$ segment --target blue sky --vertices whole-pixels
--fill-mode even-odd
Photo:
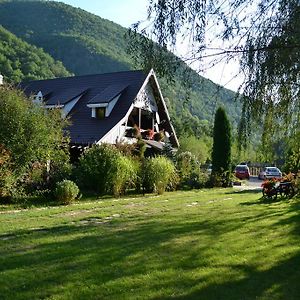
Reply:
[[[75,7],[79,7],[94,14],[98,15],[103,18],[108,19],[125,27],[128,27],[132,24],[138,21],[145,19],[147,14],[147,8],[148,0],[55,0],[71,5]]]

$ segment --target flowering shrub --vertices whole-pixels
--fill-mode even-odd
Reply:
[[[155,133],[153,137],[154,140],[159,142],[163,140],[165,136],[163,131],[162,131]]]
[[[272,179],[267,179],[263,182],[261,186],[262,186],[262,190],[263,196],[268,198],[271,199],[277,199],[277,190],[276,188],[279,183],[277,182],[281,180],[277,180],[274,178],[270,178]]]
[[[133,137],[137,138],[141,138],[141,133],[140,129],[137,125],[133,125],[135,126],[132,128]]]
[[[275,178],[270,178],[272,179],[268,179],[264,180],[264,181],[261,186],[262,186],[263,190],[268,191],[269,191],[276,187],[276,186],[280,180],[278,180]]]
[[[152,140],[154,136],[154,130],[152,129],[147,129],[147,130],[143,132],[142,137],[148,139],[148,140]]]
[[[132,126],[134,127],[128,129],[126,132],[126,136],[131,137],[137,138],[141,138],[141,134],[140,129],[137,125]]]

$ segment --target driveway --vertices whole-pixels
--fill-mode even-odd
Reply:
[[[255,176],[250,176],[250,179],[248,180],[243,181],[242,185],[240,186],[234,186],[234,188],[246,190],[261,190],[261,188],[262,180],[259,179]]]

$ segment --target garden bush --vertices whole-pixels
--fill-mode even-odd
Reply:
[[[112,188],[114,196],[119,196],[125,193],[126,189],[131,188],[129,187],[134,187],[137,179],[138,170],[140,166],[138,161],[137,161],[130,157],[124,156],[119,156],[116,161],[117,166],[116,173],[113,179],[112,183],[113,187]]]
[[[133,153],[135,155],[140,159],[143,159],[146,151],[146,146],[145,142],[141,139],[138,139],[137,143],[135,145],[135,149]]]
[[[106,144],[96,145],[87,150],[83,156],[79,159],[79,163],[75,171],[75,177],[77,182],[82,189],[93,191],[102,194],[108,193],[116,195],[119,195],[125,192],[126,188],[132,186],[136,179],[138,166],[131,157],[123,155],[115,146]]]
[[[10,194],[11,188],[11,186],[14,185],[15,180],[11,170],[11,157],[10,152],[4,147],[5,146],[0,144],[0,198],[4,198],[8,197],[11,193]]]
[[[56,198],[59,202],[64,204],[68,204],[75,200],[79,193],[79,189],[77,185],[72,181],[68,180],[64,180],[62,181],[57,183],[56,186],[54,193],[54,194]]]
[[[201,188],[206,186],[209,178],[208,174],[205,173],[201,171],[200,164],[196,157],[190,152],[188,150],[177,155],[176,160],[176,167],[178,171],[179,179],[179,183],[181,188]]]
[[[296,194],[298,194],[300,197],[300,171],[298,171],[295,177],[293,182]]]
[[[49,174],[45,174],[47,170],[47,161],[56,162],[57,165],[67,163],[69,159],[68,146],[68,138],[63,129],[68,125],[67,121],[61,118],[60,112],[56,110],[47,110],[43,106],[35,104],[20,91],[14,89],[5,85],[0,88],[0,140],[2,145],[0,151],[0,197],[16,198],[20,198],[33,191],[37,188],[47,188],[46,185],[49,181]]]
[[[176,170],[174,164],[167,158],[163,156],[157,156],[157,157],[146,159],[144,163],[142,173],[143,171],[143,186],[145,190],[150,192],[154,191],[159,194],[163,194],[165,190],[169,187],[175,188],[177,178],[176,174]]]
[[[218,172],[212,172],[208,182],[208,186],[211,187],[228,187],[232,186],[232,182],[236,180],[236,179],[232,172],[228,171],[222,171]]]

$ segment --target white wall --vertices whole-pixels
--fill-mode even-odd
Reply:
[[[126,127],[122,125],[114,127],[114,128],[106,135],[98,142],[101,143],[105,143],[114,144],[117,142],[121,141],[125,134],[126,128]]]
[[[158,110],[158,109],[155,98],[153,93],[152,88],[149,83],[148,83],[144,89],[139,93],[135,102],[134,101],[134,106],[146,110],[154,112],[157,112]]]

